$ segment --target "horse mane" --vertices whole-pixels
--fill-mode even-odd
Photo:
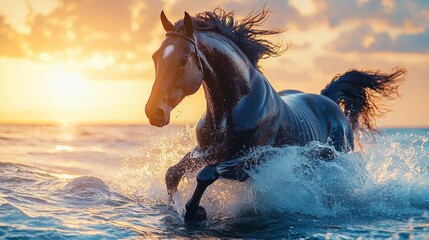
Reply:
[[[285,30],[277,29],[258,29],[258,27],[264,24],[270,12],[269,10],[263,9],[259,12],[252,11],[243,20],[237,20],[235,17],[235,12],[227,12],[220,8],[216,8],[213,12],[208,11],[196,14],[192,19],[196,31],[216,32],[230,40],[240,48],[254,66],[258,69],[258,63],[259,59],[265,59],[274,56],[279,56],[287,50],[287,46],[284,47],[282,44],[276,44],[266,39],[261,38],[261,37],[283,33]],[[175,31],[183,31],[183,20],[180,20],[175,23]]]

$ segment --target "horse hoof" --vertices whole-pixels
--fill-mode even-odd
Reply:
[[[193,213],[189,211],[186,211],[184,219],[186,224],[192,224],[199,223],[203,222],[207,220],[207,216],[206,211],[204,207],[198,206],[197,210]]]

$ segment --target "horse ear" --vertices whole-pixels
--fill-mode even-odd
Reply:
[[[162,11],[160,16],[163,27],[164,28],[166,32],[173,31],[174,31],[174,27],[172,23],[168,20],[164,12],[165,11]]]
[[[184,24],[185,29],[185,33],[187,36],[192,38],[193,36],[193,26],[192,19],[189,14],[185,11]]]

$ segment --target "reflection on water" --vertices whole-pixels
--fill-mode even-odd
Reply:
[[[133,155],[137,158],[148,154],[153,150],[149,148],[157,143],[158,141],[162,141],[162,137],[168,138],[178,131],[161,130],[138,126],[127,126],[89,125],[81,126],[68,123],[59,125],[1,125],[0,132],[0,161],[5,162],[12,162],[35,166],[42,169],[49,170],[54,170],[63,173],[86,174],[100,176],[104,177],[108,179],[115,175],[117,169],[119,169],[123,159]],[[176,127],[172,126],[180,131],[184,127]]]
[[[54,152],[68,151],[69,152],[73,151],[74,149],[73,147],[64,145],[55,145]]]

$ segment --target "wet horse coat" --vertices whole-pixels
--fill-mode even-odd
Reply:
[[[397,85],[405,70],[399,70],[391,74],[381,74],[377,72],[366,73],[353,70],[336,78],[322,91],[323,95],[309,94],[294,90],[288,90],[277,93],[257,67],[258,60],[262,57],[276,54],[276,46],[265,40],[257,40],[258,36],[279,33],[271,30],[254,30],[254,24],[264,20],[267,12],[251,15],[240,23],[234,22],[233,15],[219,11],[202,13],[192,18],[185,12],[185,18],[174,25],[161,12],[161,20],[167,33],[163,43],[153,56],[156,72],[156,77],[151,95],[146,106],[146,113],[152,125],[161,127],[169,123],[170,112],[183,98],[196,92],[201,85],[204,89],[207,107],[196,128],[197,146],[175,165],[170,167],[166,175],[167,190],[170,195],[177,191],[177,187],[183,174],[205,167],[198,173],[196,190],[186,206],[185,222],[194,222],[205,218],[205,211],[199,204],[205,189],[220,177],[243,181],[248,178],[244,164],[239,158],[258,146],[305,145],[313,141],[331,144],[338,151],[353,151],[354,136],[353,131],[359,127],[368,127],[371,131],[371,110],[377,107],[371,105],[369,89],[388,96],[396,92]],[[359,126],[359,120],[362,116],[367,121],[364,126]],[[340,103],[344,106],[345,111],[341,110]],[[329,156],[333,153],[328,151],[325,155]]]

